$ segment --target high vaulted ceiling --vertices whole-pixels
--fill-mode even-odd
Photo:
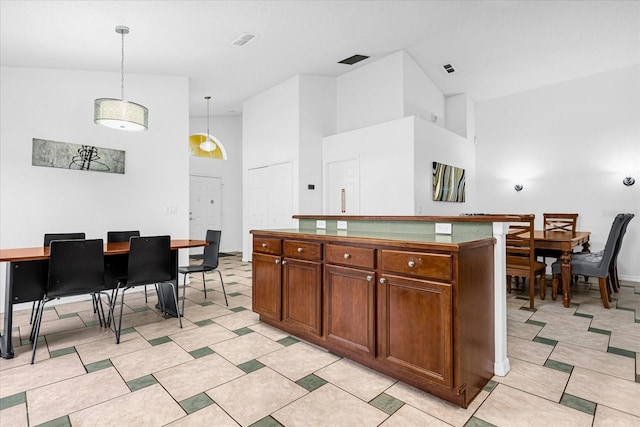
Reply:
[[[217,115],[240,113],[244,100],[297,74],[338,76],[401,49],[406,50],[445,94],[468,93],[473,99],[481,101],[640,63],[640,1],[366,1],[318,1],[312,0],[264,1],[15,1],[1,0],[0,5],[0,62],[2,66],[36,67],[120,72],[121,38],[114,30],[117,25],[129,26],[131,31],[125,38],[125,85],[127,73],[189,76],[190,116],[206,116],[205,95],[211,95],[211,113]],[[353,66],[336,63],[355,53],[372,57]],[[256,38],[243,47],[232,46],[231,42],[243,33],[255,34]],[[453,74],[444,73],[442,64],[452,63],[457,71]],[[118,87],[108,96],[120,96]]]

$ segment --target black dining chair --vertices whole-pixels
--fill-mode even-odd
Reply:
[[[609,308],[610,295],[609,290],[610,273],[612,262],[618,241],[620,237],[622,228],[629,214],[618,214],[614,219],[604,249],[598,253],[572,257],[571,262],[572,275],[582,275],[588,277],[598,277],[599,281],[599,287],[602,303],[605,308]],[[555,294],[558,284],[558,278],[561,272],[561,261],[559,260],[552,264],[552,272],[553,276],[552,283],[553,293]],[[570,284],[563,283],[562,286],[570,286]]]
[[[204,247],[203,261],[202,264],[196,265],[183,266],[179,267],[178,272],[184,275],[183,292],[182,311],[184,316],[184,307],[186,296],[186,284],[187,276],[191,273],[201,272],[203,279],[203,285],[205,300],[206,298],[206,287],[205,272],[216,271],[219,276],[225,300],[225,303],[228,307],[228,301],[221,273],[218,269],[219,263],[219,251],[221,236],[221,230],[207,230],[206,239],[208,245]]]
[[[51,242],[54,240],[60,240],[81,239],[85,239],[85,233],[45,233],[44,238],[43,247],[49,247]],[[38,304],[40,303],[40,300],[33,302],[31,315],[30,316],[30,325],[33,322],[35,313],[39,310]]]
[[[131,237],[140,237],[140,230],[130,230],[128,231],[107,231],[107,243],[129,242]],[[144,287],[145,303],[148,303],[147,287]]]
[[[50,240],[50,249],[48,277],[45,293],[38,307],[32,332],[33,338],[33,348],[31,361],[32,365],[35,360],[41,323],[45,304],[50,301],[63,297],[88,294],[97,295],[99,300],[99,293],[104,287],[104,256],[102,239],[95,239],[91,240]],[[100,318],[100,310],[97,314]]]
[[[178,309],[177,290],[175,286],[171,281],[172,277],[171,246],[170,236],[166,236],[151,236],[131,237],[129,251],[127,273],[126,277],[119,280],[112,301],[111,313],[113,313],[120,288],[122,290],[119,319],[117,328],[114,324],[116,343],[120,343],[120,338],[125,295],[125,291],[133,287],[154,284],[159,295],[160,305],[165,304],[162,295],[162,287],[157,285],[165,283],[171,285],[177,316],[182,329],[182,319]]]

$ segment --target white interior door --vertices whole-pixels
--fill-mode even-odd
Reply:
[[[359,166],[358,159],[345,159],[326,163],[326,190],[325,199],[326,213],[330,215],[356,215],[360,213],[359,194]]]
[[[201,240],[205,239],[207,229],[221,230],[222,225],[221,217],[222,213],[222,178],[216,177],[190,176],[190,205],[189,226],[191,239]],[[190,254],[203,254],[203,248],[190,248]]]

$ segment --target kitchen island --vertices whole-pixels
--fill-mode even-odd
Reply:
[[[351,217],[347,230],[338,229],[331,217],[299,217],[299,228],[282,230],[253,230],[253,310],[260,314],[261,321],[465,408],[494,375],[494,238],[472,226],[449,235],[434,234],[432,224],[377,217]]]

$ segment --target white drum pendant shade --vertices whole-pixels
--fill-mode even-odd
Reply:
[[[107,98],[100,98],[95,100],[94,105],[94,123],[116,129],[132,131],[143,131],[148,129],[148,109],[139,104],[119,99]]]

